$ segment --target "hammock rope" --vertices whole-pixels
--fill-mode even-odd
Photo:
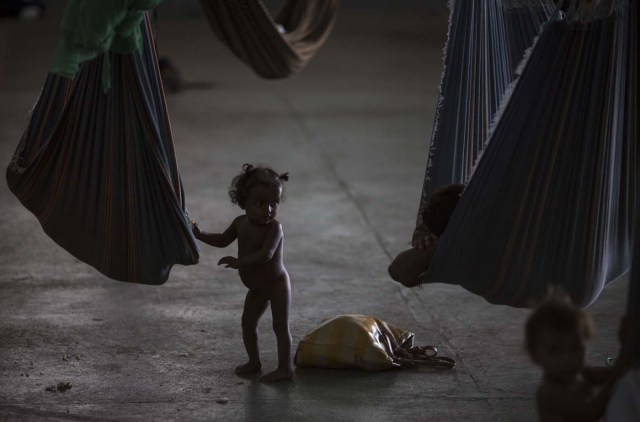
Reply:
[[[175,155],[170,124],[162,88],[149,21],[147,16],[141,24],[143,38],[142,49],[131,54],[106,53],[82,64],[74,80],[49,73],[25,131],[6,173],[9,188],[28,210],[37,217],[48,236],[74,256],[91,265],[107,276],[117,280],[148,284],[163,284],[174,264],[190,265],[198,262],[198,250],[186,212],[184,195]],[[102,89],[103,60],[107,54],[111,65],[112,88],[106,94]]]
[[[274,19],[260,0],[201,0],[201,6],[213,32],[239,59],[251,67],[260,77],[268,79],[286,78],[301,71],[327,39],[333,26],[339,5],[338,0],[287,0],[280,11]]]
[[[424,192],[452,182],[468,182],[467,187],[439,244],[424,281],[457,284],[493,303],[530,307],[532,299],[543,297],[549,284],[559,285],[581,306],[588,306],[598,297],[605,284],[624,274],[629,268],[637,186],[637,101],[637,70],[632,64],[638,52],[631,49],[631,16],[628,0],[616,0],[611,8],[593,7],[589,14],[575,7],[575,15],[558,13],[545,23],[532,48],[527,52],[514,81],[506,91],[485,139],[481,130],[464,134],[449,156],[435,168],[435,163],[443,156],[434,155],[432,168],[427,170]],[[477,157],[456,161],[456,151],[472,144]],[[434,139],[440,132],[455,124],[439,120]],[[469,116],[455,113],[456,125]],[[455,2],[454,9],[470,6],[465,2]],[[444,176],[440,170],[458,164]],[[447,86],[442,85],[446,102]],[[464,95],[480,95],[472,91]]]

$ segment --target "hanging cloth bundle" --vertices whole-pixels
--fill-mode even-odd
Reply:
[[[201,0],[202,7],[212,30],[219,39],[230,48],[237,57],[251,67],[260,77],[270,79],[285,78],[300,71],[327,39],[334,23],[338,7],[338,0],[287,0],[274,20],[261,0]]]
[[[528,307],[531,299],[543,296],[549,284],[560,285],[578,305],[587,306],[596,299],[606,283],[625,273],[629,267],[632,226],[636,215],[638,114],[637,49],[632,49],[631,34],[637,30],[637,22],[632,22],[628,0],[595,1],[587,15],[582,8],[571,8],[567,15],[559,13],[546,23],[521,66],[518,77],[498,111],[476,168],[442,238],[424,280],[460,285],[494,303]],[[456,2],[454,7],[466,7],[466,2]],[[451,183],[444,178],[439,183]]]
[[[129,54],[104,53],[80,65],[80,70],[73,80],[50,72],[32,113],[29,124],[7,170],[8,186],[26,208],[35,214],[47,234],[57,243],[79,259],[93,266],[107,276],[117,280],[149,284],[161,284],[167,280],[172,264],[197,264],[198,250],[186,213],[183,190],[175,156],[169,119],[162,89],[156,55],[147,17],[141,24],[141,49]],[[106,59],[110,61],[110,90],[103,92],[103,66]]]

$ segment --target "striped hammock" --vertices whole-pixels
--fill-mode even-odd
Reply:
[[[509,39],[508,17],[492,10],[514,3],[528,14],[537,15],[540,9],[549,10],[543,1],[530,9],[527,1],[454,1],[451,21],[467,16],[473,24],[452,26],[447,47],[439,116],[434,128],[433,141],[423,192],[427,194],[442,185],[454,182],[469,183],[439,244],[424,281],[457,284],[495,304],[531,306],[531,300],[543,296],[549,284],[560,285],[578,305],[589,306],[598,296],[606,284],[629,270],[637,185],[638,93],[637,45],[632,45],[639,21],[633,21],[629,0],[594,1],[588,12],[573,0],[564,14],[557,10],[542,28],[509,86],[505,78],[513,68],[504,49],[491,48],[504,36]],[[460,88],[450,80],[468,74],[470,83]],[[489,24],[485,32],[478,31],[484,18]],[[462,42],[476,37],[482,38],[473,45]],[[482,12],[468,11],[474,7],[482,8]],[[490,63],[502,70],[495,73]],[[495,40],[485,34],[497,33]]]
[[[547,21],[556,10],[553,0],[462,0],[452,2],[442,78],[423,189],[418,216],[420,218],[427,199],[441,186],[452,183],[466,183],[487,139],[492,119],[516,75],[516,69],[526,49],[531,46],[543,23]]]
[[[629,327],[629,331],[623,341],[622,345],[624,353],[629,353],[635,357],[636,364],[640,365],[640,224],[636,224],[634,235],[635,235],[632,259],[629,281],[626,316],[630,322]],[[636,207],[640,207],[640,194],[637,198]],[[636,13],[636,17],[640,20],[640,13]]]
[[[631,353],[635,358],[636,365],[640,364],[640,224],[636,224],[634,231],[634,240],[632,256],[632,262],[629,280],[627,307],[627,316],[630,322],[630,331],[623,343],[624,352]],[[631,63],[630,66],[632,75],[636,75],[629,87],[630,90],[635,90],[636,95],[635,102],[635,108],[632,115],[636,118],[633,135],[637,143],[639,133],[637,120],[640,113],[640,87],[637,76],[640,71],[638,63],[638,52],[640,48],[640,3],[636,0],[632,5],[631,18],[631,30],[630,51],[635,52],[635,56],[630,59]],[[640,195],[636,195],[636,209],[640,209]]]
[[[338,0],[286,0],[275,20],[260,0],[201,0],[201,6],[213,32],[237,57],[248,65],[262,78],[271,79],[285,78],[302,70],[328,37],[334,23],[338,8]]]
[[[149,284],[161,284],[166,281],[173,264],[194,265],[198,260],[198,249],[186,215],[183,191],[175,157],[171,129],[160,78],[148,17],[141,25],[144,36],[142,51],[123,55],[110,53],[112,88],[105,94],[102,88],[103,55],[82,65],[75,79],[71,80],[50,73],[31,115],[29,124],[17,148],[6,174],[9,187],[23,205],[37,217],[46,233],[57,243],[77,258],[91,265],[107,276],[117,280]]]

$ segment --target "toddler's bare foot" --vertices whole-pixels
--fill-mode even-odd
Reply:
[[[237,366],[235,369],[235,373],[238,374],[245,374],[255,372],[257,372],[261,370],[261,363],[259,362],[248,362],[248,363],[241,365]]]
[[[266,374],[259,379],[263,382],[273,382],[285,380],[291,380],[293,377],[293,372],[289,369],[282,370],[277,368],[276,370]]]

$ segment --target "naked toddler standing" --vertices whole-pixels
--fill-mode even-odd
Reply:
[[[237,217],[223,233],[206,233],[194,222],[193,233],[197,239],[214,247],[228,247],[234,240],[238,239],[238,257],[228,256],[221,258],[218,264],[238,270],[242,282],[248,289],[244,304],[242,319],[242,335],[249,361],[235,368],[237,375],[260,371],[262,366],[259,354],[257,328],[259,320],[271,303],[273,327],[277,339],[278,355],[278,365],[275,370],[262,376],[261,380],[267,382],[291,379],[293,375],[291,364],[291,337],[289,329],[289,313],[291,292],[289,276],[283,264],[283,231],[281,225],[276,218],[283,191],[283,182],[288,181],[288,173],[280,174],[267,167],[244,164],[242,172],[233,179],[229,192],[232,202],[244,210],[245,214]]]

